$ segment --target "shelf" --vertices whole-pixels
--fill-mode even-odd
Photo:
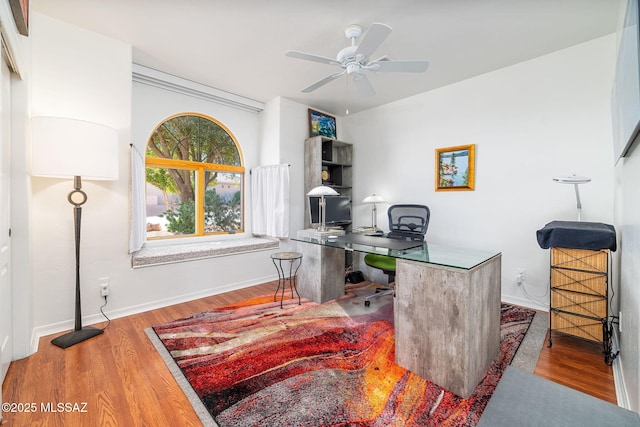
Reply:
[[[323,181],[322,184],[323,185],[336,189],[351,189],[352,187],[350,186],[338,185],[328,182]]]
[[[576,249],[555,248],[551,247],[550,304],[550,331],[554,330],[592,341],[605,343],[608,339],[602,325],[608,321],[608,250],[596,251]]]
[[[304,184],[305,194],[316,186],[323,185],[334,189],[342,196],[352,197],[353,161],[353,144],[322,136],[315,136],[305,140],[305,175]],[[309,209],[306,202],[304,218],[306,229],[311,226]],[[351,225],[345,223],[344,228],[348,231]]]
[[[323,160],[322,163],[323,166],[331,166],[348,167],[352,167],[352,164],[336,163],[338,162],[327,161]]]

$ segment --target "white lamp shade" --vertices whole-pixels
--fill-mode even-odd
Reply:
[[[38,176],[60,178],[70,178],[78,176],[88,180],[118,180],[118,138],[117,133],[114,129],[95,123],[73,119],[54,117],[34,117],[31,122],[32,128],[32,154],[31,175]]]
[[[315,187],[306,194],[309,196],[319,196],[336,195],[340,195],[333,188],[326,186],[318,186],[316,187]]]
[[[381,203],[386,201],[380,196],[378,196],[374,194],[371,195],[364,198],[362,202],[365,203]]]

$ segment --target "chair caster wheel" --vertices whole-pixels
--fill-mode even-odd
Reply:
[[[370,300],[369,302],[368,300],[364,302],[365,307],[369,307],[370,305]]]

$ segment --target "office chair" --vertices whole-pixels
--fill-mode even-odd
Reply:
[[[428,227],[430,216],[430,211],[427,206],[414,204],[399,204],[390,206],[388,210],[389,231],[385,237],[409,240],[423,241]],[[388,256],[376,254],[368,254],[364,257],[364,261],[368,266],[379,269],[389,277],[389,286],[376,289],[376,293],[370,295],[365,298],[365,306],[369,306],[372,299],[387,295],[393,295],[395,291],[393,284],[395,279],[396,265],[396,258]]]

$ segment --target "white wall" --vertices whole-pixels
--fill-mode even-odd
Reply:
[[[638,184],[640,180],[640,148],[637,140],[627,157],[620,160],[616,168],[616,228],[618,232],[620,252],[617,265],[613,266],[619,270],[619,309],[622,313],[621,320],[622,329],[619,334],[620,350],[619,362],[623,376],[624,388],[630,409],[636,412],[640,411],[640,259],[640,188]]]
[[[266,103],[264,108],[260,115],[260,123],[259,127],[260,139],[258,161],[258,165],[262,166],[280,164],[280,110],[280,102],[281,98],[277,97]]]
[[[198,110],[221,121],[238,137],[248,169],[258,163],[258,115],[252,114],[250,119],[235,110],[220,108],[204,101],[188,104],[181,95],[164,93],[158,88],[151,96],[168,96],[168,103],[142,101],[139,96],[146,88],[132,88],[132,59],[130,46],[33,12],[30,37],[33,46],[32,115],[56,115],[93,121],[113,127],[120,132],[120,179],[113,182],[82,182],[89,199],[83,208],[82,227],[81,264],[83,313],[86,324],[103,320],[98,310],[103,301],[98,292],[99,278],[108,276],[111,284],[111,294],[105,311],[111,318],[264,282],[276,276],[267,252],[259,252],[132,270],[128,250],[129,179],[129,143],[143,144],[153,128],[166,116],[179,112]],[[72,181],[34,178],[32,182],[32,219],[33,289],[34,337],[73,327],[75,266],[72,209],[65,197],[72,188]],[[132,114],[135,119],[131,128]]]
[[[357,203],[371,192],[382,196],[390,203],[424,203],[431,208],[431,219],[427,237],[430,242],[473,248],[489,248],[502,252],[502,294],[504,300],[539,308],[548,307],[549,253],[537,245],[536,231],[552,220],[576,220],[577,213],[573,187],[554,183],[553,176],[575,173],[592,177],[592,182],[581,187],[582,220],[613,223],[613,175],[609,101],[613,73],[615,36],[611,35],[561,51],[374,109],[345,117],[342,124],[343,139],[354,143],[354,208],[356,223],[369,224],[370,207]],[[476,190],[471,192],[434,192],[435,148],[476,143]],[[526,269],[526,292],[515,283],[517,269]],[[378,225],[386,225],[386,205],[378,209]]]
[[[68,117],[100,123],[116,129],[120,136],[120,177],[118,181],[101,183],[84,181],[83,188],[89,196],[83,210],[82,247],[81,258],[83,266],[81,272],[86,290],[83,296],[84,314],[96,313],[101,302],[97,289],[98,276],[111,276],[115,286],[118,276],[109,265],[126,262],[126,258],[119,254],[126,253],[126,236],[122,236],[122,230],[126,230],[128,202],[127,145],[129,137],[131,82],[131,46],[73,27],[34,12],[31,17],[30,34],[32,45],[32,71],[31,75],[32,117],[42,115]],[[75,265],[72,208],[65,197],[72,188],[72,181],[32,177],[32,244],[34,304],[34,327],[70,320],[74,312]]]

